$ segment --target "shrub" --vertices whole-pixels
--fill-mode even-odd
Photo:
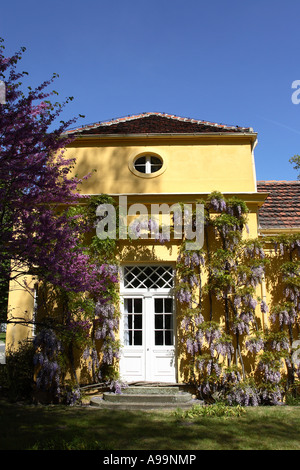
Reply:
[[[15,351],[9,350],[6,355],[6,364],[1,367],[0,379],[1,393],[7,397],[10,401],[25,400],[32,400],[32,395],[34,379],[33,361],[34,351],[32,343],[24,342],[19,344],[19,349]]]

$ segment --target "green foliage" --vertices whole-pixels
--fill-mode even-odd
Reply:
[[[194,419],[209,417],[216,418],[222,418],[226,419],[234,417],[239,417],[243,416],[246,412],[245,408],[239,405],[233,406],[229,406],[222,402],[217,402],[210,405],[194,405],[191,409],[187,410],[183,410],[179,409],[174,412],[174,416],[179,420]]]
[[[225,225],[229,231],[233,231],[242,224],[245,223],[246,219],[242,219],[232,215],[228,214],[222,214],[212,220],[212,225],[216,227],[217,229],[222,230]]]
[[[93,450],[107,450],[111,447],[106,447],[100,442],[94,439],[90,439],[87,441],[83,440],[82,437],[75,437],[68,440],[58,437],[50,440],[41,442],[39,441],[34,444],[29,450],[70,450],[74,451]]]
[[[83,292],[66,291],[60,288],[50,288],[51,294],[47,291],[43,298],[43,307],[39,319],[40,325],[54,331],[60,345],[60,349],[57,353],[57,361],[59,366],[60,384],[60,401],[72,403],[81,398],[78,393],[79,382],[76,370],[81,360],[86,361],[86,371],[90,370],[91,382],[102,380],[101,371],[104,361],[114,362],[114,367],[111,363],[109,370],[112,371],[117,365],[115,359],[118,355],[120,344],[115,338],[119,313],[119,286],[116,259],[116,240],[100,240],[96,233],[97,215],[96,210],[99,204],[114,203],[113,199],[105,195],[90,197],[84,204],[68,208],[68,215],[75,218],[70,223],[80,223],[89,228],[89,232],[85,232],[80,241],[81,246],[89,258],[91,265],[95,266],[99,282],[99,290]],[[69,372],[75,388],[70,388],[70,384],[64,380]],[[113,371],[110,378],[107,374],[104,379],[108,381],[116,379]],[[107,332],[99,337],[99,328],[103,328]],[[99,306],[103,305],[108,308],[104,312]]]
[[[300,379],[298,378],[290,387],[287,393],[286,394],[286,404],[289,406],[296,406],[300,407]]]
[[[24,343],[19,343],[19,348],[15,351],[7,351],[6,356],[6,364],[0,366],[0,386],[1,394],[7,396],[10,401],[25,400],[31,400],[33,389],[33,363],[34,349],[32,343],[22,342]]]
[[[242,199],[236,198],[234,195],[234,197],[227,199],[227,207],[231,209],[233,213],[239,214],[240,215],[249,213],[249,210],[246,203]]]
[[[297,154],[295,155],[289,159],[289,162],[295,165],[292,167],[296,170],[299,170],[300,168],[300,156]],[[300,174],[298,174],[298,179],[300,179]]]
[[[243,238],[243,231],[247,226],[247,215],[249,211],[245,202],[235,198],[226,198],[219,192],[213,191],[204,202],[206,211],[206,244],[202,254],[204,260],[203,267],[197,269],[187,261],[187,254],[183,243],[178,265],[179,281],[177,290],[179,301],[182,305],[185,316],[183,322],[187,351],[191,358],[191,378],[198,390],[201,398],[209,401],[213,394],[220,393],[232,404],[276,404],[282,402],[285,393],[294,383],[297,370],[292,364],[292,344],[299,321],[300,297],[300,264],[299,260],[300,234],[296,233],[270,237],[264,240]],[[266,276],[266,268],[272,267],[273,262],[278,263],[272,272],[274,286],[278,277],[278,287],[282,289],[280,301],[269,306],[258,295],[258,289]],[[257,315],[259,306],[264,316],[269,312],[270,331],[262,329],[261,320]],[[208,312],[210,323],[218,317],[218,327],[211,335],[206,329]],[[248,354],[255,358],[255,369],[251,372],[246,360]],[[238,375],[229,372],[234,360],[239,370]],[[265,247],[271,250],[271,256],[265,251]],[[203,319],[199,325],[199,311]],[[208,309],[203,305],[207,305],[205,298],[209,301]],[[287,373],[282,369],[285,363]],[[208,276],[204,284],[204,274]],[[207,231],[211,226],[214,231]],[[193,318],[197,319],[197,326]],[[250,379],[255,381],[249,384]]]

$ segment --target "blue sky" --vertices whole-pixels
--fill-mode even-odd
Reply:
[[[19,1],[12,0],[1,4],[0,17],[0,35],[5,41],[7,56],[23,47],[27,48],[19,67],[29,73],[28,84],[36,86],[56,72],[60,75],[53,87],[59,94],[60,102],[69,96],[75,97],[61,117],[66,120],[81,113],[86,117],[78,121],[79,125],[145,112],[162,112],[231,125],[250,126],[258,133],[258,144],[255,150],[257,179],[289,180],[297,179],[297,174],[288,159],[300,152],[300,104],[292,104],[292,82],[300,79],[300,49],[299,32],[300,0],[254,0],[250,2],[217,0],[210,2],[199,0],[122,0],[87,0],[83,1],[73,0],[43,2],[35,0]]]

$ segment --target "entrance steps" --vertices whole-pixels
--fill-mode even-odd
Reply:
[[[124,389],[120,395],[112,392],[104,392],[102,396],[95,396],[90,401],[90,406],[95,406],[107,409],[138,410],[173,409],[176,408],[189,408],[196,404],[201,404],[202,402],[193,398],[192,394],[188,391],[184,391],[185,386],[168,384],[164,385],[160,384],[143,384],[139,385],[131,385]]]

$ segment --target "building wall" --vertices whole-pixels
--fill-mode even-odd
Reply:
[[[73,173],[82,177],[91,171],[96,170],[82,186],[82,193],[87,194],[146,193],[209,193],[215,190],[222,192],[252,192],[256,190],[255,175],[252,156],[252,144],[249,138],[215,137],[211,140],[197,137],[184,140],[173,138],[155,139],[147,138],[143,140],[131,139],[95,139],[87,140],[83,138],[68,148],[65,156],[77,159]],[[152,152],[161,156],[165,162],[165,171],[158,176],[142,177],[136,176],[130,169],[133,158],[145,152]]]
[[[35,286],[36,280],[30,276],[19,277],[17,281],[11,281],[8,299],[8,322],[6,336],[6,350],[13,350],[18,349],[20,342],[32,337],[33,333],[33,326],[27,326],[21,320],[29,321],[33,319],[35,296]]]
[[[241,136],[231,137],[214,136],[213,138],[192,137],[186,138],[166,137],[158,139],[147,137],[143,139],[123,138],[82,138],[68,147],[65,157],[77,159],[72,173],[81,177],[92,171],[92,176],[81,186],[81,193],[90,195],[97,194],[128,194],[128,205],[137,202],[147,204],[184,202],[195,203],[197,198],[216,190],[226,194],[232,194],[242,198],[246,201],[250,210],[249,219],[249,233],[245,232],[244,237],[255,238],[257,234],[257,215],[258,205],[262,203],[263,196],[256,197],[256,189],[255,172],[253,162],[253,146],[250,138]],[[122,264],[131,263],[171,262],[175,264],[178,255],[179,241],[171,242],[162,246],[158,243],[154,244],[148,239],[137,245],[120,242],[119,259]],[[164,161],[163,171],[157,176],[137,176],[132,170],[133,158],[145,152],[150,152],[161,156]],[[34,302],[32,293],[12,284],[9,299],[9,311],[13,316],[32,315]],[[19,341],[31,336],[32,331],[17,324],[8,326],[7,335],[7,347],[17,347]],[[178,380],[184,380],[184,351],[178,349]]]

